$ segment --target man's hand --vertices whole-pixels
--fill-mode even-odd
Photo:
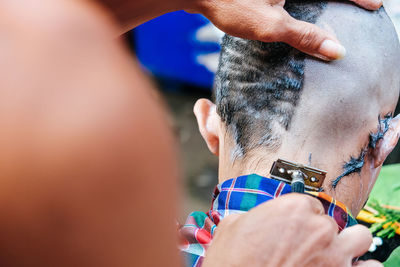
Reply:
[[[318,200],[308,196],[292,194],[268,202],[257,207],[245,214],[237,215],[231,215],[224,219],[219,226],[211,246],[207,252],[204,267],[217,266],[342,266],[352,266],[352,260],[366,252],[372,241],[372,236],[366,227],[358,225],[346,229],[339,234],[336,222],[324,213],[324,209]],[[356,266],[383,266],[375,261],[357,262]]]
[[[202,13],[214,23],[219,28],[223,31],[231,35],[247,39],[258,40],[265,42],[285,42],[301,51],[311,55],[325,60],[329,60],[341,58],[345,55],[346,50],[333,35],[315,25],[294,19],[283,8],[285,0],[197,0],[197,7],[189,11]],[[379,8],[382,4],[381,0],[354,0],[352,1],[367,9],[374,10]]]
[[[345,55],[345,48],[339,44],[339,42],[334,35],[312,24],[296,20],[287,13],[284,8],[285,0],[172,0],[168,1],[162,0],[137,0],[133,1],[123,0],[97,0],[106,6],[115,16],[119,21],[121,25],[121,31],[129,30],[143,22],[169,12],[183,9],[189,12],[203,14],[221,30],[231,35],[247,39],[257,40],[265,42],[285,42],[301,51],[316,57],[326,60],[331,60],[340,58]],[[382,0],[349,0],[362,7],[371,10],[375,10],[382,6]]]

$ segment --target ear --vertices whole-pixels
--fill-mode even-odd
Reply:
[[[198,99],[194,106],[194,113],[196,117],[198,124],[199,130],[209,149],[212,153],[218,156],[219,154],[219,141],[220,143],[219,136],[220,130],[219,126],[221,121],[220,118],[216,112],[216,107],[214,103],[207,99]]]
[[[385,135],[384,136],[378,143],[373,153],[374,157],[374,167],[378,167],[381,166],[387,157],[392,151],[396,146],[400,136],[400,114],[396,116],[396,117],[389,121],[389,128]]]

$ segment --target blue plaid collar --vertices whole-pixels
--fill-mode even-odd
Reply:
[[[262,203],[291,192],[291,185],[255,174],[236,177],[238,178],[227,180],[217,186],[214,192],[211,210],[209,211],[209,215],[216,224],[225,217],[231,214],[239,213],[243,213],[253,208]],[[340,230],[344,229],[346,227],[357,224],[357,222],[351,214],[346,206],[323,192],[308,192],[305,194],[318,198],[321,202],[325,210],[326,214],[333,218],[337,223]]]
[[[216,211],[221,215],[222,219],[230,214],[239,213],[243,213],[262,203],[278,197],[281,195],[286,194],[291,192],[291,186],[285,183],[255,174],[236,177],[236,178],[227,180],[217,186],[214,191],[211,211]]]

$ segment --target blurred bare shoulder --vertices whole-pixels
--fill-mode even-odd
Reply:
[[[114,23],[101,8],[85,1],[40,0],[34,1],[1,1],[0,31],[2,35],[0,43],[0,137],[0,167],[2,171],[0,182],[0,250],[2,254],[0,265],[5,266],[37,265],[44,266],[102,266],[163,265],[167,256],[172,266],[178,266],[175,246],[176,172],[176,165],[171,135],[165,122],[163,110],[157,105],[149,92],[151,85],[142,75],[133,58],[121,42],[114,38]],[[149,257],[157,245],[158,257]],[[143,245],[151,239],[159,240],[150,246]]]

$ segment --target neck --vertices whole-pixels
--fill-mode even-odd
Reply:
[[[245,158],[232,159],[232,153],[226,153],[220,154],[219,163],[219,184],[229,179],[244,175],[255,174],[266,177],[270,177],[270,170],[274,162],[279,158],[289,160],[298,163],[315,167],[329,172],[323,184],[324,192],[340,201],[350,208],[353,214],[358,214],[368,195],[371,188],[363,185],[366,184],[365,179],[370,180],[371,175],[365,172],[366,168],[359,174],[357,179],[346,178],[341,181],[341,185],[335,190],[331,187],[331,182],[342,172],[341,165],[331,163],[330,169],[328,163],[317,160],[323,156],[320,156],[310,159],[310,154],[301,154],[294,151],[279,149],[277,151],[268,153],[257,151],[251,153],[247,153]],[[331,160],[331,162],[336,162],[337,161]],[[372,185],[376,178],[373,180]]]
[[[233,160],[231,156],[225,157],[219,157],[219,184],[229,179],[237,177],[243,175],[252,174],[256,174],[267,177],[269,176],[269,173],[272,166],[273,162],[277,160],[275,154],[270,156],[262,157],[246,157],[246,159],[239,159]]]

